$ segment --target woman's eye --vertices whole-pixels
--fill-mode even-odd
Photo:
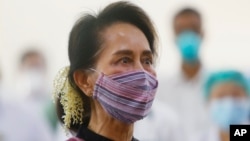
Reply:
[[[124,58],[121,58],[119,62],[124,63],[122,64],[126,64],[132,61],[131,60],[131,59],[127,57],[122,57]]]
[[[143,63],[148,65],[152,65],[153,63],[152,59],[148,58],[144,59]]]

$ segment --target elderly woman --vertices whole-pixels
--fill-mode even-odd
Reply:
[[[58,116],[65,126],[72,133],[76,133],[76,137],[68,140],[70,141],[137,141],[133,136],[133,126],[135,122],[143,118],[148,114],[155,96],[158,84],[154,67],[154,61],[157,54],[155,43],[156,37],[155,30],[149,18],[143,10],[133,4],[126,2],[117,2],[109,5],[96,15],[86,14],[77,21],[70,34],[69,41],[68,51],[70,66],[60,70],[54,82],[56,103],[58,110]]]
[[[231,124],[245,124],[249,123],[248,119],[249,111],[249,98],[250,96],[249,85],[246,79],[240,72],[231,70],[229,71],[225,71],[217,72],[211,75],[208,79],[205,85],[205,97],[208,102],[211,119],[213,123],[212,127],[198,138],[199,141],[229,141],[229,129]]]

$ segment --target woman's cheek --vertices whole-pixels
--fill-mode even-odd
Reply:
[[[144,68],[144,70],[156,77],[157,77],[157,75],[154,67],[152,66],[154,65],[145,65]]]

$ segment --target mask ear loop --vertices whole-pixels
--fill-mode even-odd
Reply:
[[[89,70],[96,72],[100,73],[96,70],[97,69],[92,68],[89,68]]]
[[[97,70],[93,68],[89,68],[88,70],[95,72],[102,75],[107,75],[102,72],[98,71]]]
[[[95,69],[93,68],[88,68],[87,70],[98,73],[99,74],[103,74],[101,73]],[[93,97],[93,93],[94,89],[90,94],[89,92],[89,96]],[[99,78],[97,75],[97,80]]]

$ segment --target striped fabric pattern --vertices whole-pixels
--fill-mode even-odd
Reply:
[[[127,123],[132,123],[143,118],[148,114],[153,102],[156,92],[158,86],[158,82],[156,78],[152,75],[146,72],[142,71],[132,71],[134,72],[129,72],[121,74],[117,74],[109,76],[102,74],[99,77],[96,83],[94,91],[94,98],[98,100],[106,111],[107,112],[117,119],[123,121]]]

